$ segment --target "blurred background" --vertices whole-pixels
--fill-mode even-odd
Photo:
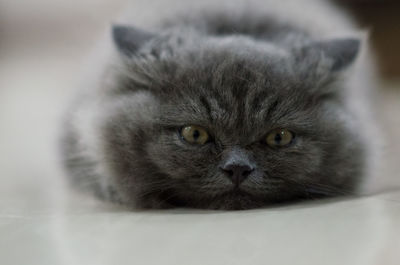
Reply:
[[[335,2],[337,2],[354,15],[360,26],[371,31],[371,42],[377,55],[380,72],[385,80],[396,80],[400,79],[400,53],[399,49],[400,45],[400,1],[394,0],[340,0]]]
[[[17,185],[19,190],[33,193],[47,201],[37,184],[38,181],[54,186],[61,185],[60,180],[53,176],[59,175],[57,164],[58,160],[56,146],[58,125],[64,105],[79,81],[80,76],[85,61],[101,35],[119,13],[127,0],[0,0],[0,182],[7,181],[9,185],[0,185],[0,196],[4,196],[13,189],[9,186]],[[397,165],[400,161],[400,143],[399,139],[400,131],[400,1],[370,0],[339,0],[335,1],[354,16],[363,29],[370,29],[372,46],[375,51],[381,77],[378,96],[374,101],[379,105],[378,116],[383,125],[382,136],[386,141],[384,160],[390,165],[385,167],[385,171],[375,184],[379,186],[393,186],[387,183],[398,183],[400,169]]]

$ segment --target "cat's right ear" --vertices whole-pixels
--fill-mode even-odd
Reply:
[[[133,55],[147,42],[155,36],[150,33],[144,31],[131,26],[117,25],[113,25],[112,30],[112,35],[113,41],[116,47],[120,53],[124,55],[129,57]]]
[[[342,71],[346,69],[354,63],[357,57],[360,50],[361,42],[360,38],[352,37],[348,38],[338,38],[313,42],[301,48],[302,57],[315,58],[322,60],[328,61],[329,65],[329,70],[333,73],[337,73]]]

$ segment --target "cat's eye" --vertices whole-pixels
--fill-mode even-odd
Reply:
[[[189,125],[191,126],[186,126],[181,129],[180,133],[183,139],[188,142],[192,144],[195,144],[202,145],[208,142],[209,138],[210,138],[208,132],[203,128],[199,126],[193,125]]]
[[[274,147],[285,147],[289,145],[293,142],[294,137],[294,133],[286,129],[275,129],[271,131],[270,131],[267,136],[266,138],[266,142],[269,146]]]

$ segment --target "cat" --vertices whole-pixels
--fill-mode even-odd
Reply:
[[[278,203],[353,194],[359,191],[371,171],[374,149],[373,122],[369,119],[368,93],[373,73],[364,37],[341,10],[324,1],[300,1],[273,1],[236,1],[227,2],[205,1],[198,3],[186,1],[155,1],[159,14],[149,2],[149,19],[127,10],[127,17],[137,18],[138,23],[115,24],[109,35],[108,57],[100,66],[94,83],[79,95],[67,113],[63,126],[62,155],[69,177],[76,186],[92,192],[101,198],[138,209],[183,207],[230,210],[258,208]]]

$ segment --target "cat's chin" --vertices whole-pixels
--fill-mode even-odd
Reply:
[[[186,205],[193,208],[205,209],[218,210],[247,210],[266,207],[270,207],[272,205],[280,204],[284,204],[289,202],[300,201],[304,200],[304,196],[299,193],[293,192],[286,192],[284,197],[281,192],[277,191],[260,195],[262,194],[257,195],[244,189],[238,188],[233,188],[229,190],[222,192],[218,195],[214,195],[208,198],[195,199],[193,198],[185,200],[190,203]]]
[[[218,210],[244,210],[258,208],[265,206],[267,203],[263,200],[252,195],[240,189],[233,189],[223,193],[215,198],[203,204],[198,208],[202,208]]]

